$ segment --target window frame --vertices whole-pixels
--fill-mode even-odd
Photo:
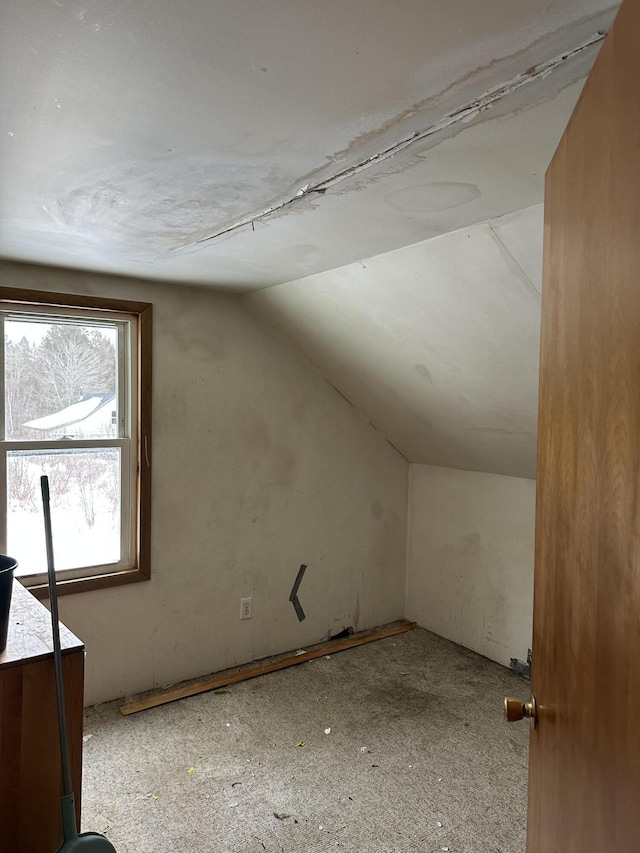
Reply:
[[[75,577],[60,576],[57,580],[58,594],[69,594],[96,590],[150,579],[151,517],[151,458],[152,354],[152,303],[15,288],[0,286],[0,308],[10,311],[16,305],[36,313],[40,309],[84,309],[88,312],[133,315],[136,319],[136,339],[131,342],[137,348],[136,371],[130,417],[137,420],[136,446],[131,445],[133,479],[131,485],[133,507],[131,536],[134,544],[133,553],[133,567]],[[48,598],[48,585],[44,582],[29,582],[26,577],[19,579],[39,598]]]

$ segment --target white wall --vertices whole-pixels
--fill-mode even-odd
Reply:
[[[526,659],[527,649],[531,646],[535,509],[535,480],[412,464],[410,470],[407,593],[407,616],[423,627],[505,665],[514,657]]]
[[[0,285],[149,301],[154,304],[152,581],[61,598],[61,619],[87,643],[86,702],[90,704],[153,688],[315,642],[349,625],[361,630],[404,616],[408,466],[404,458],[265,321],[253,315],[237,296],[40,267],[1,263]],[[287,598],[301,562],[309,566],[299,594],[308,618],[300,624]],[[239,621],[240,597],[253,596],[253,618]]]

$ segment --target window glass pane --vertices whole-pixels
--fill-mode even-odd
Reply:
[[[47,440],[51,438],[105,438],[117,436],[117,326],[42,319],[31,317],[20,318],[10,317],[5,320],[5,402],[6,440]]]
[[[8,507],[7,530],[7,553],[19,560],[18,575],[47,572],[43,514],[40,487],[40,476],[46,474],[49,478],[55,564],[57,570],[116,563],[120,560],[120,449],[63,449],[52,452],[12,451],[7,454],[7,487]]]

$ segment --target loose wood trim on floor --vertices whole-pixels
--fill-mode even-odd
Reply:
[[[206,692],[303,663],[313,659],[406,632],[416,627],[416,622],[404,622],[357,635],[340,640],[330,641],[305,653],[284,658],[244,670],[218,675],[186,686],[173,689],[123,705],[120,710],[123,715],[128,715],[175,701],[184,698]]]

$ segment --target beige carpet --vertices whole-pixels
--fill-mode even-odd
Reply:
[[[525,853],[528,726],[506,724],[502,718],[502,697],[507,693],[527,698],[529,684],[502,667],[423,630],[417,630],[233,686],[226,692],[205,694],[125,718],[120,715],[117,704],[101,706],[86,712],[83,805],[83,829],[105,832],[120,853],[162,853],[212,851],[223,853],[314,853],[318,851],[460,853]]]

